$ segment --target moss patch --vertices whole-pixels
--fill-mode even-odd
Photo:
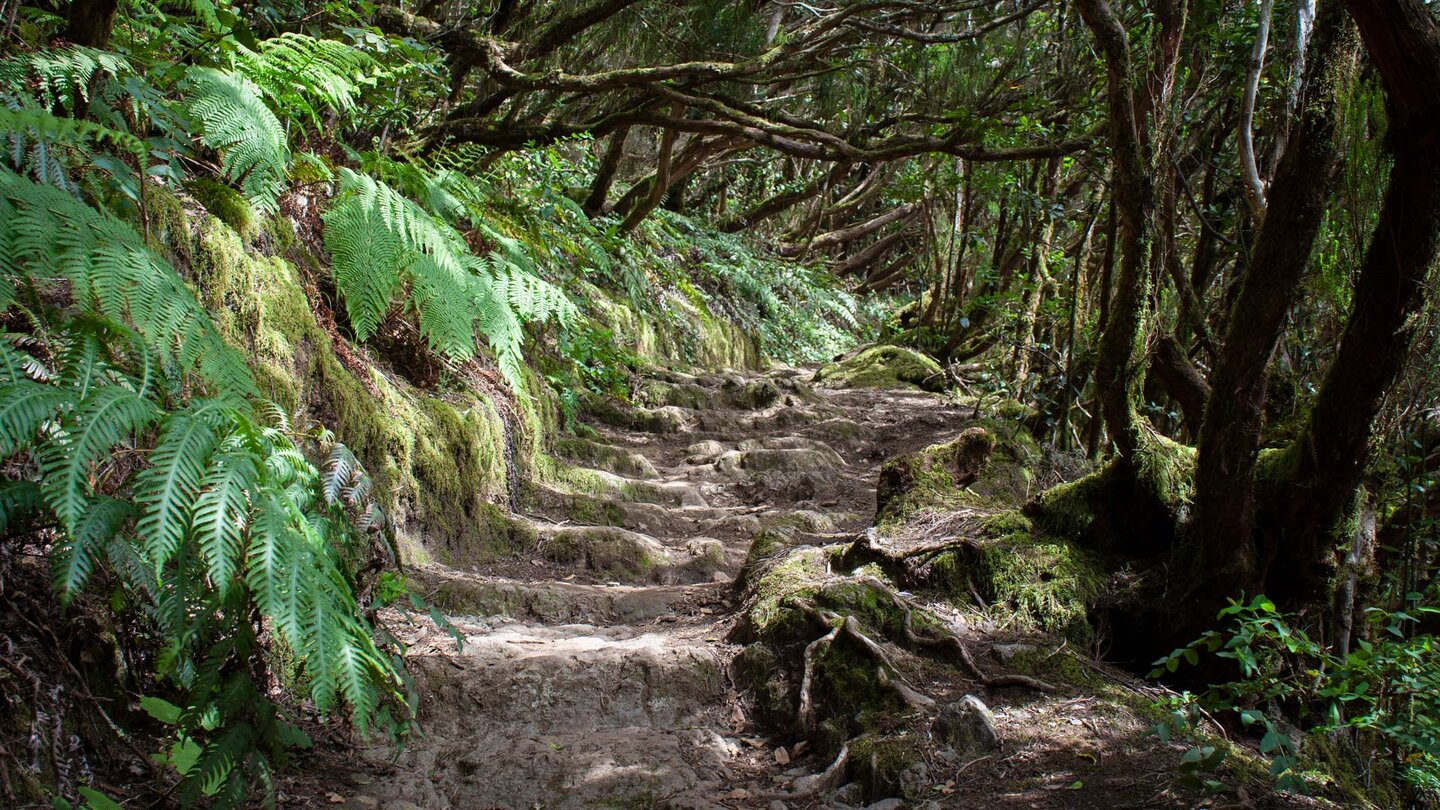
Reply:
[[[946,552],[931,564],[931,578],[938,586],[952,588],[962,600],[968,599],[971,584],[996,609],[1015,616],[1022,628],[1060,633],[1082,645],[1088,643],[1093,634],[1087,615],[1087,605],[1097,599],[1104,581],[1104,573],[1096,561],[1087,553],[1067,542],[1035,538],[1027,532],[1017,532],[997,538],[982,539]]]
[[[823,367],[816,372],[815,381],[831,388],[878,388],[883,389],[906,388],[942,392],[946,387],[945,374],[937,361],[914,350],[897,346],[880,345],[867,348],[851,357]]]
[[[503,404],[481,392],[468,389],[435,396],[381,373],[346,346],[351,361],[344,361],[332,335],[321,327],[298,268],[283,259],[253,255],[231,228],[213,218],[203,224],[195,241],[195,271],[203,278],[205,299],[225,337],[246,352],[262,392],[289,413],[324,424],[360,458],[376,483],[377,497],[391,518],[404,554],[413,561],[434,557],[453,563],[479,563],[513,547],[515,530],[497,505],[508,499],[505,429],[500,417]],[[528,442],[536,445],[535,433],[550,429],[531,402]]]

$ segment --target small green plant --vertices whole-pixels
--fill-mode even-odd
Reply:
[[[1262,595],[1247,602],[1234,600],[1219,613],[1225,629],[1209,631],[1193,642],[1156,661],[1152,678],[1175,672],[1183,665],[1197,666],[1206,656],[1233,661],[1238,671],[1235,680],[1210,685],[1202,694],[1185,693],[1162,702],[1168,718],[1153,729],[1164,740],[1193,732],[1206,714],[1232,714],[1243,728],[1259,732],[1258,751],[1270,759],[1270,772],[1281,789],[1305,790],[1299,742],[1281,728],[1281,713],[1303,732],[1325,734],[1341,731],[1379,738],[1396,751],[1412,784],[1436,781],[1434,751],[1440,751],[1440,657],[1435,636],[1413,632],[1422,615],[1440,615],[1440,592],[1410,594],[1409,610],[1366,609],[1353,649],[1342,655],[1315,641]],[[1185,752],[1181,773],[1199,778],[1222,763],[1224,754],[1198,746]]]

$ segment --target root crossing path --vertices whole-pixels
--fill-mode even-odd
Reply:
[[[820,390],[807,385],[808,372],[784,368],[763,376],[666,374],[646,380],[637,397],[651,408],[595,408],[587,419],[589,439],[562,440],[556,450],[572,466],[554,477],[562,483],[532,484],[513,534],[528,538],[530,552],[471,570],[429,564],[411,573],[452,623],[462,641],[430,623],[397,621],[420,699],[420,732],[400,754],[378,747],[328,772],[334,783],[317,787],[333,806],[405,808],[720,807],[758,806],[826,764],[794,762],[753,723],[727,669],[738,648],[727,639],[737,611],[735,580],[754,535],[780,526],[817,544],[853,539],[873,518],[877,467],[887,456],[925,446],[954,432],[958,410],[941,397],[916,391]]]

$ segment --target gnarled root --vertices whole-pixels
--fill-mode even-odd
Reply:
[[[955,634],[947,632],[940,638],[931,638],[917,633],[913,626],[913,604],[880,580],[873,577],[863,577],[862,581],[886,594],[903,614],[903,628],[907,641],[915,646],[930,649],[948,649],[954,652],[966,670],[983,685],[991,687],[1019,686],[1046,692],[1058,691],[1054,686],[1044,681],[1028,676],[1016,674],[989,675],[977,663],[962,640]]]

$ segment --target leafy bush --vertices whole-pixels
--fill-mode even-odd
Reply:
[[[1415,605],[1407,611],[1365,610],[1363,626],[1356,628],[1355,649],[1342,655],[1308,637],[1262,595],[1247,603],[1234,601],[1218,615],[1227,622],[1225,630],[1213,630],[1156,662],[1153,678],[1209,657],[1233,661],[1239,671],[1235,680],[1214,684],[1198,695],[1187,694],[1167,703],[1170,719],[1156,728],[1162,737],[1193,729],[1206,712],[1234,712],[1243,726],[1263,729],[1259,752],[1271,758],[1271,772],[1282,788],[1304,788],[1298,746],[1280,727],[1282,709],[1305,731],[1314,734],[1349,733],[1359,740],[1378,739],[1397,754],[1407,780],[1419,790],[1440,783],[1440,675],[1440,642],[1432,635],[1414,633],[1420,615],[1440,615],[1440,592],[1413,595]],[[1224,756],[1193,748],[1185,764],[1217,764]]]
[[[0,486],[0,523],[8,535],[48,543],[53,583],[63,603],[70,603],[104,571],[138,607],[161,645],[156,672],[183,695],[184,710],[176,721],[200,750],[181,787],[189,801],[208,794],[228,805],[241,804],[254,782],[267,783],[272,760],[304,738],[263,693],[256,656],[264,649],[282,651],[298,661],[303,683],[319,712],[335,711],[343,701],[362,730],[377,721],[389,732],[400,732],[408,713],[394,714],[401,682],[395,661],[376,645],[374,630],[363,617],[350,561],[383,540],[383,517],[368,498],[369,480],[346,449],[324,433],[299,434],[272,407],[256,406],[248,370],[168,263],[148,248],[136,230],[54,188],[40,186],[0,168],[0,304],[21,315],[34,329],[0,342],[0,455],[22,472]]]

